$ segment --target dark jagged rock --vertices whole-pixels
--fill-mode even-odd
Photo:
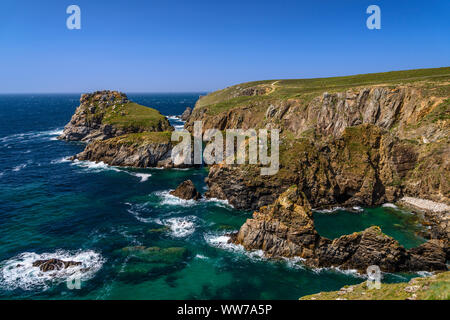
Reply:
[[[192,108],[189,107],[188,106],[182,114],[180,118],[180,119],[184,121],[188,121],[189,117],[190,117],[192,112]]]
[[[35,267],[39,267],[41,271],[45,272],[59,270],[65,269],[74,266],[78,266],[82,264],[81,262],[71,261],[65,261],[57,259],[49,259],[47,260],[40,260],[34,261],[32,265]]]
[[[363,231],[340,237],[332,241],[322,237],[316,231],[309,203],[304,193],[300,191],[297,187],[293,186],[280,195],[274,203],[263,207],[253,214],[253,218],[246,221],[237,234],[232,235],[231,241],[242,246],[248,250],[262,249],[266,256],[277,258],[282,257],[299,257],[305,259],[305,264],[314,267],[338,267],[344,269],[355,269],[363,273],[372,265],[378,265],[383,272],[447,270],[446,264],[446,254],[447,242],[432,240],[416,248],[407,250],[394,239],[382,233],[381,229],[375,226],[368,228]]]
[[[187,180],[183,182],[182,182],[176,189],[170,192],[170,194],[177,197],[185,200],[189,200],[194,199],[192,200],[197,200],[201,198],[201,194],[196,190],[195,186],[191,180]]]

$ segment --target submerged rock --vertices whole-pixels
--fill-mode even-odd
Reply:
[[[73,261],[65,261],[57,259],[49,259],[47,260],[37,260],[32,263],[33,267],[39,267],[41,271],[45,272],[65,269],[74,266],[78,266],[82,264],[81,262]]]
[[[160,263],[171,264],[180,262],[187,256],[187,252],[186,248],[180,247],[172,247],[166,248],[154,247],[136,246],[131,247],[127,247],[123,248],[120,252],[125,255],[134,257],[139,260],[149,263]]]
[[[185,200],[189,200],[194,199],[192,200],[197,200],[201,198],[201,194],[196,190],[195,186],[191,180],[187,180],[183,182],[175,189],[176,190],[170,191],[170,194],[177,197]]]

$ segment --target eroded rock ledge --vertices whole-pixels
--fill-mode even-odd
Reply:
[[[233,234],[230,241],[243,246],[248,250],[262,249],[267,256],[275,258],[282,257],[299,257],[305,260],[305,264],[314,267],[338,267],[342,269],[355,269],[364,273],[369,265],[378,265],[382,271],[388,272],[411,271],[424,271],[447,270],[446,262],[449,253],[448,240],[431,240],[413,249],[407,250],[394,239],[382,233],[379,227],[371,227],[363,231],[340,237],[332,241],[319,235],[315,229],[311,208],[305,194],[296,187],[292,186],[279,196],[273,204],[261,208],[253,214],[253,218],[246,221],[237,234]]]

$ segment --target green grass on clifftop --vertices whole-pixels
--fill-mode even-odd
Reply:
[[[358,285],[350,286],[345,286],[338,291],[328,292],[323,292],[303,297],[299,300],[404,300],[408,299],[417,300],[450,300],[450,272],[443,272],[432,276],[420,278],[415,278],[406,283],[382,284],[380,289],[369,289],[365,282]]]
[[[167,121],[161,113],[155,109],[147,107],[131,102],[123,105],[119,105],[114,108],[110,108],[105,114],[103,119],[104,123],[106,123],[125,128],[156,128],[162,124]]]
[[[325,78],[301,79],[268,80],[244,83],[232,86],[209,94],[201,98],[197,103],[196,108],[200,109],[206,107],[209,114],[216,114],[246,104],[266,100],[285,99],[301,97],[305,99],[311,98],[320,93],[325,91],[332,92],[343,91],[355,87],[378,85],[399,85],[421,81],[425,82],[430,81],[436,82],[447,81],[450,79],[450,67],[441,67],[443,68],[421,69],[365,74],[348,76]],[[267,88],[267,93],[263,95],[253,96],[241,95],[242,90],[253,88]]]

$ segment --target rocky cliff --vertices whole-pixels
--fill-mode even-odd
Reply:
[[[450,98],[450,67],[422,71],[409,74],[404,72],[373,75],[369,78],[351,77],[321,79],[322,86],[314,87],[316,79],[309,80],[284,80],[263,84],[269,88],[265,95],[235,96],[234,92],[243,90],[232,87],[199,99],[185,127],[191,131],[194,121],[203,121],[203,129],[216,128],[223,130],[229,128],[277,128],[281,130],[280,162],[281,166],[279,173],[271,177],[258,177],[258,170],[255,166],[235,167],[223,165],[212,167],[208,178],[209,196],[229,200],[236,208],[253,209],[270,203],[287,187],[294,183],[301,187],[314,207],[340,205],[374,205],[389,201],[395,201],[406,195],[428,199],[450,204],[450,163],[449,159],[450,113],[449,108]],[[360,84],[364,79],[376,82],[370,86]],[[234,183],[226,183],[230,178]]]

